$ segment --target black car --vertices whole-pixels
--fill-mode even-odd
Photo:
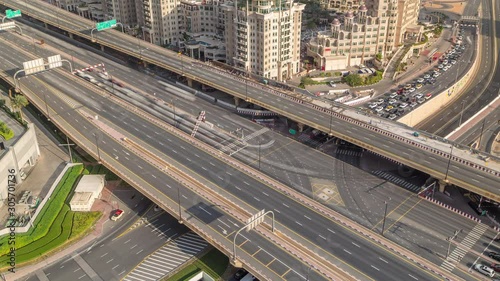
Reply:
[[[242,268],[241,268],[234,274],[234,278],[237,280],[241,280],[242,278],[248,274],[248,271]]]
[[[499,254],[495,252],[490,252],[488,253],[488,257],[489,257],[495,260],[500,261],[500,254]]]

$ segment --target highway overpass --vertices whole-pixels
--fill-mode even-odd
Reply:
[[[358,233],[361,228],[314,201],[301,197],[289,189],[247,167],[240,165],[231,158],[165,125],[129,104],[124,104],[117,99],[68,74],[57,71],[21,78],[21,89],[41,110],[45,110],[44,98],[48,99],[50,119],[68,133],[80,145],[125,179],[173,214],[177,214],[176,204],[177,192],[178,182],[183,182],[180,194],[187,196],[181,201],[184,220],[204,237],[230,255],[231,251],[227,249],[236,228],[230,224],[235,222],[241,227],[243,218],[261,209],[271,210],[282,203],[291,209],[286,213],[277,214],[277,229],[313,251],[312,256],[321,256],[330,263],[345,268],[361,279],[400,280],[400,276],[411,275],[423,280],[440,279],[435,274],[424,271],[413,262],[374,242],[372,238],[381,239],[375,234],[370,234],[370,239]],[[244,234],[246,240],[242,239],[237,253],[250,269],[264,272],[268,279],[274,273],[272,280],[288,279],[300,269],[298,280],[303,279],[310,263],[321,266],[322,262],[313,261],[303,264],[282,248],[289,249],[287,245],[279,247],[265,236],[251,232]],[[11,71],[22,62],[35,57],[2,41],[3,57],[2,68]],[[186,181],[192,182],[196,185],[207,185],[215,191],[206,199],[207,193],[196,195],[190,188],[186,188]],[[270,270],[257,262],[259,247],[272,254],[279,261],[269,260]],[[291,270],[282,276],[271,270],[282,261]],[[347,245],[355,244],[354,250],[345,251],[340,247],[331,247],[338,244]],[[216,167],[224,173],[214,175],[204,167]],[[304,227],[296,222],[299,217],[312,220]],[[240,250],[248,245],[256,249],[248,254]],[[226,233],[218,226],[218,218],[225,223]],[[123,142],[123,135],[139,146]],[[265,197],[255,200],[257,192],[266,193]],[[219,194],[232,200],[212,198]],[[176,171],[175,175],[166,170],[167,165]],[[99,115],[99,123],[90,116]],[[229,202],[237,202],[241,207],[234,206]],[[145,148],[146,152],[138,151],[138,147]],[[184,178],[187,173],[195,179]],[[310,280],[322,280],[318,273],[318,277]],[[100,154],[95,144],[99,142]],[[192,216],[200,219],[187,220]],[[375,269],[385,267],[383,272]],[[268,233],[265,227],[261,233]],[[317,237],[325,237],[324,242]],[[11,77],[4,77],[12,82]],[[389,266],[383,261],[390,261]]]
[[[294,93],[283,92],[277,89],[272,89],[262,84],[229,75],[208,65],[197,62],[185,57],[180,59],[177,53],[145,42],[138,42],[138,39],[113,30],[93,34],[95,41],[104,48],[108,47],[141,59],[147,63],[154,64],[177,73],[181,73],[190,80],[197,81],[251,102],[278,113],[302,124],[324,131],[379,154],[383,155],[410,167],[423,171],[447,184],[454,184],[500,202],[500,191],[497,187],[500,174],[500,162],[491,155],[477,155],[467,147],[452,144],[438,137],[421,132],[419,137],[412,137],[413,129],[400,124],[381,119],[375,116],[368,116],[351,108],[337,104],[332,107],[317,100]],[[67,32],[91,40],[90,33],[94,23],[71,13],[61,10],[41,1],[18,2],[10,0],[5,0],[0,3],[13,9],[21,9],[24,14],[58,28]],[[488,164],[482,159],[489,159]]]

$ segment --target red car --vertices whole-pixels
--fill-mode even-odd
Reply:
[[[117,209],[111,218],[111,220],[116,221],[123,216],[124,211],[120,209]]]
[[[494,271],[499,272],[500,272],[500,264],[491,264],[491,266],[490,266]]]

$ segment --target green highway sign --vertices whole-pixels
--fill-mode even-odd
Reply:
[[[10,9],[9,9],[7,10],[6,11],[6,17],[10,19],[13,18],[22,16],[21,15],[21,10],[16,10],[14,11]]]
[[[96,29],[99,31],[106,29],[112,28],[116,26],[117,22],[116,23],[116,19],[111,20],[102,22],[96,24]]]

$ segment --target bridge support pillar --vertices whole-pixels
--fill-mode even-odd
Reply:
[[[298,129],[299,132],[303,132],[304,128],[304,124],[301,123],[297,123]]]
[[[187,83],[189,87],[193,87],[193,80],[191,78],[187,78]]]
[[[241,99],[238,97],[234,97],[235,105],[237,108],[240,104]]]
[[[44,23],[44,28],[47,29],[48,29],[48,24],[46,23]]]
[[[446,187],[449,184],[446,181],[442,180],[441,179],[438,183],[439,192],[443,193],[444,192]]]
[[[74,39],[73,36],[73,34],[71,33],[69,33],[69,37],[70,39]]]
[[[236,259],[230,258],[231,263],[234,267],[241,268],[243,266],[241,262],[240,261]]]

